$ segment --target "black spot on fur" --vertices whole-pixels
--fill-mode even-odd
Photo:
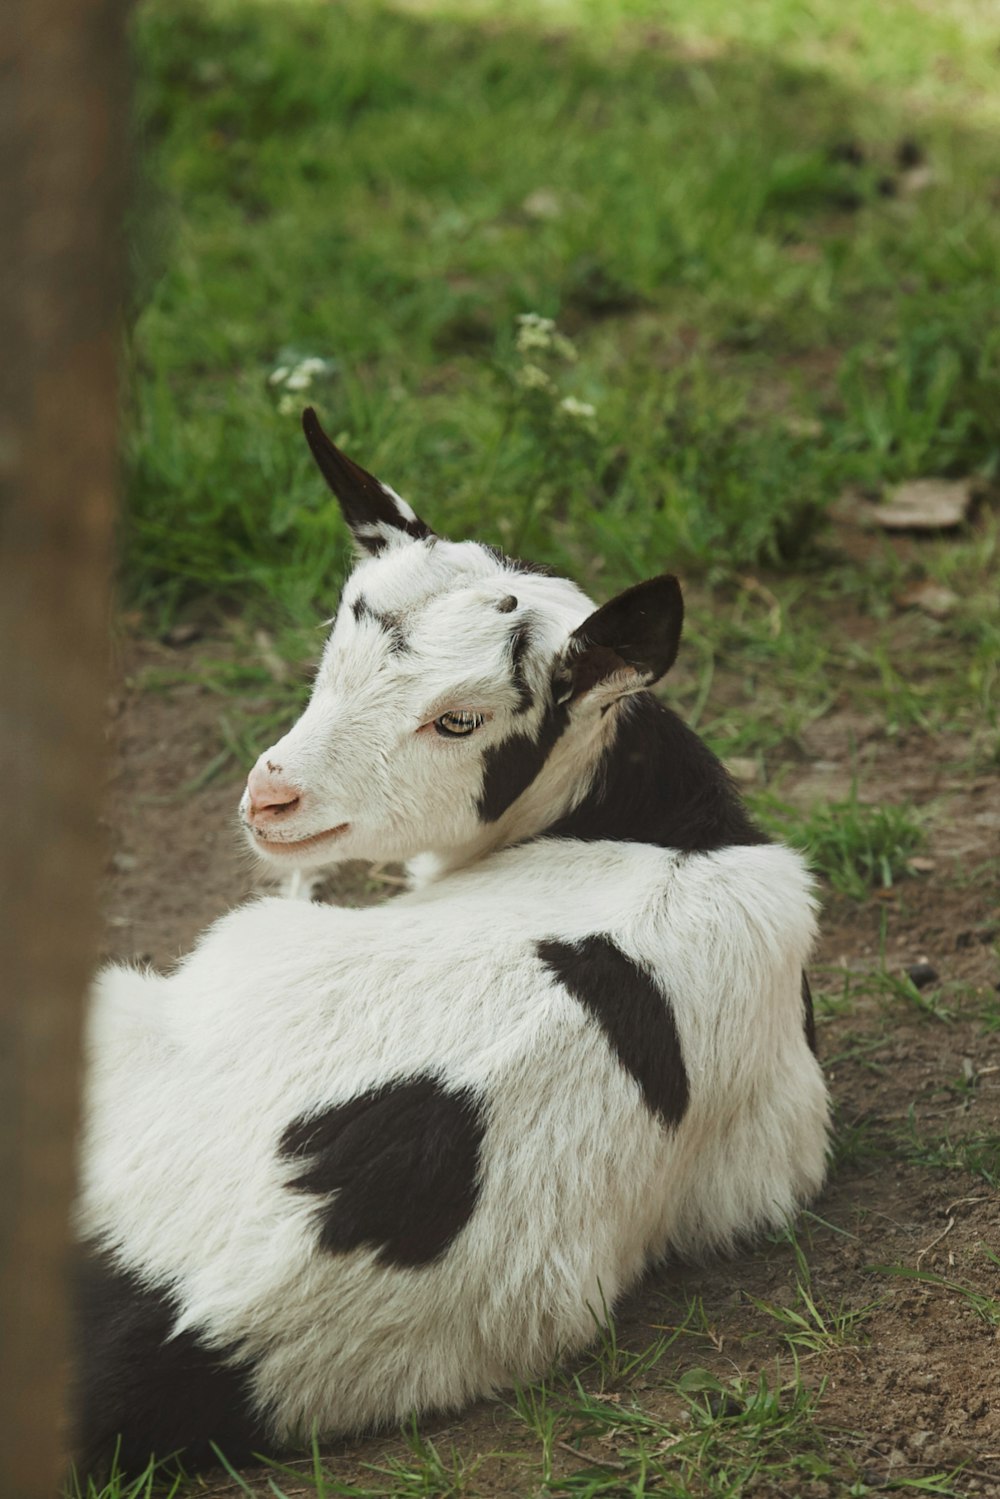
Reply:
[[[803,970],[802,979],[802,996],[804,1029],[807,1042],[813,1055],[818,1055],[818,1050],[813,1001],[807,976]]]
[[[514,595],[508,595],[496,604],[498,612],[507,613],[513,612],[517,607],[518,601]]]
[[[648,843],[690,852],[704,852],[734,845],[764,844],[770,840],[750,819],[725,768],[691,729],[649,693],[638,693],[623,701],[617,708],[618,720],[616,735],[602,758],[592,787],[577,807],[546,829],[544,836]]]
[[[527,711],[534,704],[534,695],[526,677],[525,663],[532,641],[531,629],[527,623],[522,623],[513,630],[511,638],[511,665],[512,679],[518,695],[518,699],[515,711],[519,713]]]
[[[573,944],[547,939],[535,944],[539,957],[556,979],[579,1001],[602,1029],[619,1062],[639,1086],[648,1109],[668,1127],[680,1124],[689,1104],[689,1086],[677,1030],[669,1002],[647,974],[606,935],[593,935]]]
[[[123,1472],[134,1473],[144,1468],[152,1453],[159,1459],[181,1452],[186,1470],[218,1463],[210,1445],[214,1442],[230,1462],[241,1463],[269,1446],[262,1422],[254,1414],[250,1391],[250,1366],[231,1363],[233,1350],[210,1348],[190,1329],[171,1337],[178,1309],[169,1293],[149,1286],[102,1253],[86,1252],[76,1271],[75,1326],[74,1456],[80,1476],[105,1476],[119,1440],[118,1460]]]
[[[565,708],[549,704],[535,734],[517,732],[496,745],[490,746],[484,754],[484,779],[477,803],[478,814],[484,822],[496,822],[539,774],[568,720]]]
[[[320,1244],[329,1253],[344,1253],[362,1246],[376,1248],[380,1262],[409,1268],[430,1264],[445,1253],[471,1217],[479,1192],[479,1157],[486,1124],[482,1108],[474,1093],[448,1090],[431,1077],[421,1076],[383,1086],[289,1125],[281,1139],[280,1153],[306,1164],[291,1186],[331,1199],[323,1211]]]
[[[351,603],[351,611],[355,621],[359,623],[366,619],[375,622],[388,637],[391,649],[398,654],[408,649],[408,645],[401,621],[397,617],[376,610],[361,596]]]

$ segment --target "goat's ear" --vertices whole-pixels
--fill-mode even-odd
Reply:
[[[326,482],[337,498],[346,521],[359,547],[371,554],[378,554],[392,541],[399,538],[424,539],[434,534],[401,497],[342,453],[331,441],[321,426],[314,409],[310,407],[303,412],[303,429],[312,454]]]
[[[571,635],[556,669],[554,688],[557,702],[568,703],[598,688],[600,696],[612,699],[644,688],[659,680],[671,667],[678,652],[683,620],[683,597],[676,577],[664,575],[633,586],[594,612]]]

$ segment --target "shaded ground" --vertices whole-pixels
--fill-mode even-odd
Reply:
[[[888,738],[879,714],[865,714],[840,693],[789,749],[768,756],[768,777],[792,806],[843,796],[855,779],[865,800],[912,803],[930,816],[924,871],[861,903],[829,896],[812,976],[819,999],[821,1046],[839,1121],[828,1188],[796,1228],[797,1242],[766,1243],[725,1264],[663,1268],[621,1306],[616,1346],[604,1338],[595,1360],[582,1361],[580,1388],[556,1378],[532,1427],[504,1401],[482,1404],[459,1419],[425,1422],[422,1438],[368,1440],[329,1449],[327,1467],[339,1482],[413,1493],[637,1492],[636,1443],[659,1431],[659,1456],[669,1465],[670,1443],[707,1423],[713,1438],[690,1492],[831,1495],[932,1482],[932,1492],[1000,1494],[1000,1230],[997,1194],[1000,1153],[999,774],[970,765],[968,736],[911,729]],[[127,673],[116,716],[119,768],[114,782],[107,952],[165,964],[185,949],[205,924],[251,890],[253,878],[234,823],[241,779],[233,764],[198,789],[190,786],[219,750],[220,697],[194,682],[143,692],[142,678],[225,658],[233,643],[221,639],[176,649],[147,642],[126,647]],[[752,1456],[774,1438],[747,1428],[746,1399],[763,1375],[789,1419],[790,1467],[765,1465],[755,1479]],[[341,898],[369,900],[392,889],[361,871],[342,876]],[[830,630],[859,637],[877,627],[843,602]],[[920,990],[900,982],[904,968],[929,961],[937,976]],[[732,679],[721,671],[710,695],[716,707],[733,694]],[[308,1479],[287,1474],[278,1480],[286,1494],[313,1491]],[[674,1339],[657,1362],[651,1352],[660,1336]],[[646,1423],[638,1437],[626,1416],[637,1409]],[[793,1420],[796,1402],[817,1402]],[[691,1406],[701,1388],[711,1404]]]

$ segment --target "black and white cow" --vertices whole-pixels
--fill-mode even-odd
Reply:
[[[218,922],[171,975],[114,966],[99,978],[92,1011],[81,1216],[79,1459],[99,1465],[119,1438],[126,1466],[183,1448],[189,1465],[210,1459],[213,1441],[235,1462],[313,1431],[344,1434],[461,1404],[535,1374],[594,1335],[596,1314],[668,1250],[694,1257],[785,1221],[822,1181],[829,1117],[803,972],[815,931],[810,882],[799,855],[768,841],[748,817],[722,767],[691,730],[646,690],[671,667],[681,639],[682,597],[674,577],[655,577],[597,609],[574,584],[475,544],[436,537],[404,501],[337,451],[307,411],[306,436],[365,557],[347,580],[307,710],[252,770],[240,812],[257,853],[285,872],[349,858],[409,861],[414,888],[378,909],[340,909],[274,898],[253,901]]]

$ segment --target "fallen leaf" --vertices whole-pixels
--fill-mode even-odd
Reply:
[[[934,530],[957,527],[965,520],[971,504],[973,485],[970,479],[952,480],[929,478],[909,481],[896,487],[884,503],[871,507],[870,518],[883,528],[893,530]]]
[[[928,580],[923,580],[906,589],[896,597],[896,602],[899,607],[906,608],[915,607],[937,619],[942,619],[948,616],[959,602],[958,595],[948,588]]]
[[[928,873],[933,871],[936,867],[936,861],[932,858],[925,856],[916,855],[907,860],[907,865],[908,869],[916,873]]]
[[[736,781],[746,784],[757,783],[760,779],[760,767],[757,760],[747,757],[731,757],[725,762],[727,771]]]

